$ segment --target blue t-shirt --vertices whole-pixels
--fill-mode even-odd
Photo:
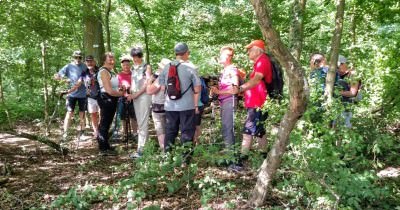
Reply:
[[[65,65],[58,73],[59,76],[63,77],[67,77],[70,81],[69,88],[71,88],[81,79],[82,83],[77,90],[69,94],[68,93],[68,97],[81,98],[86,98],[86,88],[83,81],[87,71],[87,66],[83,63],[77,64],[72,63]]]

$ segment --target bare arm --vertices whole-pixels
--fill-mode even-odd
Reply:
[[[253,78],[252,78],[247,82],[245,84],[241,85],[242,91],[245,91],[252,88],[258,84],[263,78],[263,74],[258,72],[256,72]]]
[[[102,83],[106,93],[107,93],[112,96],[117,96],[115,97],[123,96],[123,92],[117,91],[112,89],[111,83],[110,78],[111,80],[111,75],[106,71],[102,71],[100,75]]]
[[[201,85],[197,86],[194,86],[194,103],[195,107],[198,107],[198,103],[200,95],[201,89]]]
[[[341,91],[341,95],[347,97],[355,97],[357,95],[359,87],[359,83],[358,82],[353,84],[352,84],[349,91]]]
[[[146,93],[150,95],[158,93],[158,92],[161,88],[161,87],[158,82],[158,79],[156,79],[153,83],[149,84],[146,88]]]

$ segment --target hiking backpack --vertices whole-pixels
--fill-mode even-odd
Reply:
[[[111,71],[104,67],[101,67],[100,69],[96,71],[91,82],[90,87],[90,97],[94,99],[97,99],[100,95],[100,90],[101,90],[98,79],[98,75],[101,70],[104,69],[111,75]]]
[[[201,87],[201,91],[200,98],[201,102],[205,105],[203,106],[208,106],[210,99],[209,95],[209,91],[205,81],[203,77],[200,77]]]
[[[168,96],[171,100],[177,100],[181,98],[192,86],[192,83],[182,94],[181,90],[181,87],[178,72],[178,66],[181,64],[179,63],[176,65],[170,63],[167,80],[167,87],[166,91]]]
[[[277,60],[268,55],[267,55],[270,61],[271,65],[272,75],[272,79],[271,83],[267,83],[266,80],[265,76],[264,78],[264,82],[265,81],[268,94],[271,99],[282,99],[283,97],[283,87],[284,83],[283,76],[283,72],[281,67]]]

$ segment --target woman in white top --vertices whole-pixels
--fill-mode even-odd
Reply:
[[[104,61],[103,65],[100,69],[97,78],[100,88],[100,94],[98,98],[98,103],[100,107],[101,111],[101,117],[99,127],[99,134],[97,138],[101,155],[111,155],[116,153],[110,146],[108,141],[109,137],[109,130],[116,111],[116,108],[118,97],[124,96],[124,91],[118,91],[118,79],[113,71],[115,63],[114,55],[110,52],[104,53],[103,59]]]
[[[152,116],[154,123],[155,128],[159,143],[160,148],[163,152],[164,150],[165,128],[166,119],[164,107],[165,97],[165,93],[162,91],[160,91],[161,86],[159,84],[158,80],[158,76],[161,72],[165,66],[171,62],[172,61],[164,57],[158,65],[159,66],[158,70],[149,81],[149,85],[148,85],[146,90],[147,94],[152,95]]]
[[[151,96],[146,93],[147,79],[151,78],[151,67],[143,61],[143,53],[141,48],[133,48],[131,51],[131,55],[133,59],[133,65],[131,69],[132,73],[131,93],[128,99],[133,99],[135,113],[138,126],[137,130],[138,132],[138,145],[136,153],[132,154],[131,158],[136,158],[141,156],[146,142],[149,137],[148,130],[149,130],[148,125],[150,112],[151,100]]]

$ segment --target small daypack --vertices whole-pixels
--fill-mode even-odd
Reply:
[[[267,55],[270,60],[272,73],[272,79],[271,83],[267,83],[266,80],[265,76],[264,78],[264,82],[265,81],[268,94],[271,99],[282,99],[283,97],[283,84],[284,86],[283,72],[281,67],[277,60],[268,55]]]
[[[181,98],[192,86],[191,84],[182,94],[181,87],[178,72],[178,66],[181,64],[179,63],[176,65],[170,63],[167,80],[167,87],[166,91],[168,96],[171,100],[177,100]]]
[[[210,99],[209,95],[209,91],[205,81],[203,77],[200,77],[201,87],[201,91],[200,98],[201,102],[205,105],[203,106],[208,106]]]

